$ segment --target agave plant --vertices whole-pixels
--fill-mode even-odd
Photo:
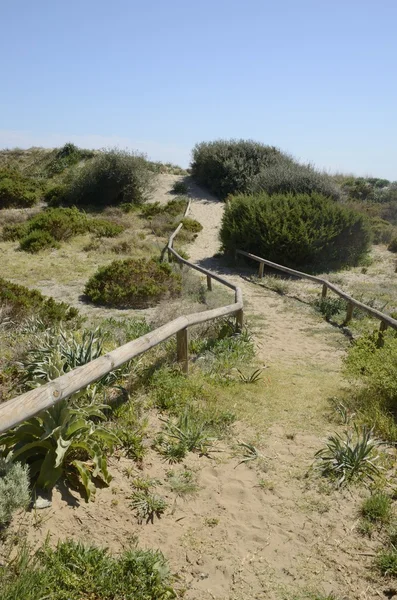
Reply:
[[[99,328],[92,331],[84,330],[80,338],[71,332],[49,330],[37,337],[37,346],[29,351],[25,359],[21,364],[24,374],[24,381],[33,387],[54,379],[75,368],[86,364],[102,355],[105,336]]]
[[[29,472],[39,488],[52,489],[59,479],[64,477],[75,482],[76,478],[84,488],[88,500],[95,491],[94,479],[99,478],[107,485],[112,479],[108,472],[104,448],[111,448],[119,439],[112,433],[96,422],[105,418],[103,411],[105,405],[93,404],[74,409],[66,399],[37,416],[23,423],[12,430],[0,436],[0,446],[5,446],[5,452],[13,452],[13,460],[29,465]]]
[[[263,368],[259,368],[254,371],[250,374],[246,375],[239,369],[237,369],[239,376],[240,381],[247,384],[253,384],[258,382],[261,378],[261,376]]]
[[[360,432],[356,424],[353,431],[346,431],[344,437],[338,433],[329,437],[325,447],[318,451],[315,455],[320,470],[323,475],[333,477],[337,479],[337,485],[340,486],[356,477],[368,478],[373,479],[379,474],[380,468],[375,462],[379,459],[379,455],[376,449],[381,444],[373,436],[373,430],[364,426]]]

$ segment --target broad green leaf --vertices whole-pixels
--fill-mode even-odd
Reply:
[[[62,465],[55,467],[56,456],[56,451],[52,448],[47,453],[42,464],[39,475],[37,481],[37,486],[45,489],[49,489],[53,488],[56,483],[61,476],[63,471]]]
[[[86,464],[78,460],[74,460],[71,464],[76,467],[79,474],[79,478],[85,490],[87,498],[88,502],[93,494],[94,495],[96,491],[95,485],[93,483],[91,479],[91,473]]]

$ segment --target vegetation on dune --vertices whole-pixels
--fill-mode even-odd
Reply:
[[[391,252],[397,253],[397,236],[390,241],[390,242],[388,246],[388,250]]]
[[[14,512],[19,509],[27,508],[30,500],[29,477],[28,467],[19,463],[14,461],[11,453],[7,460],[0,456],[0,528],[8,524],[11,519]]]
[[[62,147],[55,150],[55,154],[51,159],[46,169],[48,176],[52,177],[61,173],[66,169],[75,165],[84,160],[93,158],[96,153],[92,150],[78,148],[78,147],[71,143],[67,143]]]
[[[88,232],[92,232],[97,237],[114,237],[118,235],[124,230],[123,226],[104,219],[94,219],[75,208],[50,208],[32,217],[22,224],[6,224],[3,228],[3,240],[20,240],[20,249],[29,252],[34,253],[47,248],[56,248],[60,246],[59,242],[68,240],[74,236]]]
[[[43,191],[41,185],[36,181],[24,176],[15,169],[7,168],[0,168],[0,209],[7,208],[23,208],[30,207],[38,202]]]
[[[136,153],[113,149],[97,153],[93,158],[81,165],[79,169],[71,171],[69,175],[64,182],[64,186],[52,191],[52,196],[47,198],[51,205],[65,205],[97,209],[127,203],[140,205],[147,200],[152,190],[154,178],[153,172],[149,167],[148,162],[144,156]]]
[[[28,547],[22,545],[17,556],[9,559],[0,566],[0,600],[34,600],[48,598],[52,600],[79,600],[91,598],[101,600],[168,600],[177,596],[171,586],[171,577],[166,560],[160,551],[142,550],[134,547],[124,551],[119,557],[113,557],[106,549],[88,546],[72,541],[59,542],[55,549],[46,544],[31,558]]]
[[[223,250],[232,256],[237,248],[265,257],[269,260],[289,266],[313,270],[358,264],[369,248],[370,240],[370,231],[366,219],[361,215],[317,194],[307,195],[270,195],[262,194],[249,196],[241,195],[233,197],[225,208],[220,234]]]
[[[155,259],[129,259],[122,261],[115,261],[108,265],[99,269],[86,284],[85,293],[93,303],[124,308],[142,308],[154,305],[163,299],[179,295],[181,291],[181,275],[175,272],[169,264],[160,262]]]
[[[10,319],[22,319],[33,315],[38,318],[49,324],[54,322],[74,320],[78,315],[78,310],[62,302],[57,302],[51,297],[45,297],[37,290],[32,290],[20,285],[12,283],[0,277],[0,302]]]
[[[397,408],[397,335],[393,330],[381,334],[377,332],[365,335],[355,341],[350,349],[345,361],[346,374],[350,379],[358,384],[352,395],[350,403],[353,410],[357,410],[362,421],[374,427],[378,434],[384,438],[393,442],[397,441],[397,426],[395,420],[395,416]]]
[[[192,175],[198,182],[207,187],[222,199],[226,199],[229,195],[264,192],[271,194],[289,193],[296,194],[319,193],[336,200],[340,198],[340,191],[329,176],[319,172],[309,165],[302,165],[293,160],[290,156],[272,146],[268,146],[249,140],[219,140],[212,142],[204,142],[196,145],[193,151]]]

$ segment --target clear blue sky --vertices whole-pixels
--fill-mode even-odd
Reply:
[[[117,146],[143,150],[152,158],[188,165],[192,146],[198,141],[233,137],[252,138],[278,147],[322,168],[397,178],[397,0],[151,0],[11,0],[0,0],[0,20],[1,24],[0,147],[55,146],[70,140],[89,147]]]

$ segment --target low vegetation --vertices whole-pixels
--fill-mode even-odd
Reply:
[[[23,208],[30,207],[38,202],[43,190],[39,183],[29,178],[24,176],[15,169],[7,168],[0,168],[0,209],[7,208]]]
[[[3,227],[3,240],[20,240],[20,249],[34,253],[46,248],[50,248],[59,247],[61,241],[66,241],[75,236],[81,234],[88,232],[92,232],[97,237],[115,237],[125,230],[122,226],[105,219],[94,219],[74,207],[72,208],[51,208],[32,217],[25,222],[20,224],[8,224]]]
[[[350,400],[350,408],[358,413],[360,420],[374,428],[380,436],[392,442],[397,441],[397,426],[395,422],[395,414],[397,407],[397,337],[394,331],[389,331],[382,334],[376,332],[364,335],[354,342],[345,360],[346,375],[357,384]]]
[[[0,529],[9,523],[14,512],[19,509],[27,509],[30,499],[29,472],[27,466],[18,462],[14,462],[11,454],[7,460],[0,456]]]
[[[0,566],[0,600],[38,600],[38,598],[51,598],[51,600],[79,600],[91,598],[101,600],[155,600],[168,600],[177,596],[171,587],[172,581],[166,560],[159,551],[141,550],[134,547],[126,550],[118,557],[113,557],[106,549],[88,546],[72,541],[61,542],[53,549],[47,544],[31,559],[28,547],[22,547],[16,557],[11,558]]]
[[[311,270],[336,268],[345,265],[353,265],[358,263],[369,249],[370,233],[368,225],[364,217],[320,195],[273,195],[262,194],[255,196],[240,195],[232,198],[225,208],[220,235],[223,250],[232,256],[237,248],[254,253],[267,259],[288,266]]]
[[[126,308],[142,308],[155,305],[162,299],[169,298],[179,295],[181,291],[181,275],[175,272],[168,263],[160,263],[157,259],[141,260],[128,259],[123,261],[115,261],[109,265],[101,268],[91,277],[85,288],[85,293],[90,301],[96,304]]]
[[[48,324],[63,321],[70,321],[74,319],[78,316],[78,310],[62,302],[57,302],[51,297],[45,297],[37,290],[32,290],[20,285],[9,282],[4,279],[0,278],[0,302],[10,320],[17,319],[25,319],[33,315],[37,318]]]

